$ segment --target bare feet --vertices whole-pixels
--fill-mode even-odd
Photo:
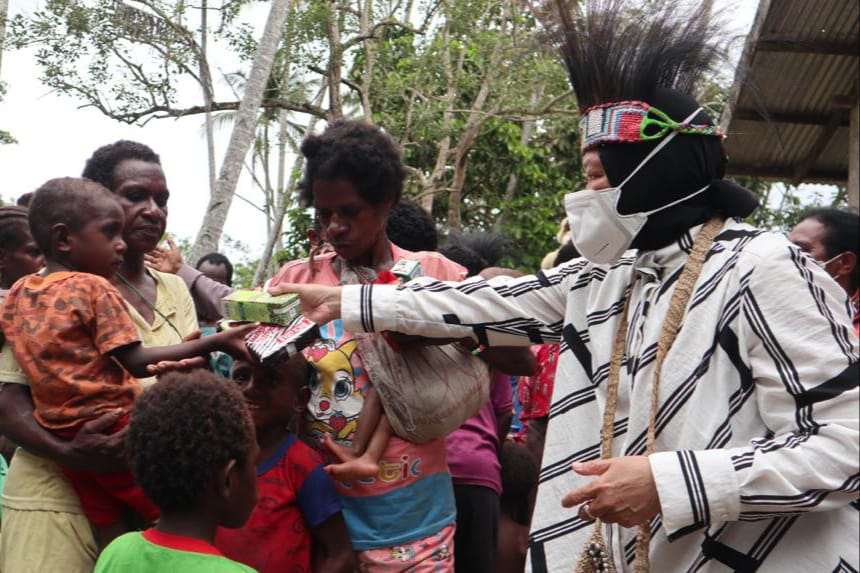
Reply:
[[[344,481],[352,481],[375,477],[378,475],[379,468],[377,462],[371,459],[369,455],[365,454],[361,456],[341,463],[327,465],[324,469],[332,478]]]
[[[378,463],[366,452],[361,455],[357,454],[354,447],[342,445],[336,442],[330,434],[324,434],[323,439],[323,444],[341,463],[327,465],[324,469],[333,478],[344,481],[358,480],[373,477],[378,474]]]
[[[359,452],[357,452],[353,446],[345,446],[335,441],[331,435],[326,433],[322,436],[323,445],[342,463],[354,460],[359,457]]]

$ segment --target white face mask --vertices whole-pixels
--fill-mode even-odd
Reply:
[[[564,199],[565,207],[571,229],[573,244],[583,256],[594,263],[605,264],[615,262],[629,248],[635,238],[647,221],[648,216],[676,205],[708,189],[710,184],[686,196],[651,211],[622,215],[618,211],[617,206],[623,186],[653,157],[679,133],[674,131],[650,152],[620,185],[600,190],[589,189],[567,194]],[[686,123],[692,120],[703,108],[699,108],[681,123]]]
[[[825,261],[821,261],[816,259],[812,259],[813,264],[814,263],[826,272],[828,272],[834,280],[842,276],[838,274],[837,275],[833,275],[826,270],[826,267],[832,262],[840,257],[841,257],[842,253],[836,255]]]

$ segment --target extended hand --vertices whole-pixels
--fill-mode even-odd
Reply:
[[[159,376],[173,371],[186,372],[202,368],[207,368],[209,364],[207,357],[203,356],[197,356],[177,361],[163,361],[153,364],[148,365],[146,369],[148,373],[154,376]],[[183,342],[194,340],[201,338],[201,331],[196,330],[184,338]]]
[[[269,288],[269,294],[276,295],[294,293],[299,295],[304,316],[318,324],[324,324],[341,317],[341,295],[342,287],[336,287],[317,285],[283,283]]]
[[[177,273],[184,263],[183,255],[180,248],[174,242],[169,235],[166,238],[169,247],[158,247],[144,256],[146,264],[158,271],[173,274]]]
[[[580,505],[579,514],[582,519],[598,518],[607,523],[616,523],[625,527],[633,527],[646,521],[661,511],[658,493],[647,456],[629,456],[624,457],[573,464],[573,470],[582,475],[599,477],[587,484],[566,494],[562,500],[562,505],[567,508]],[[582,508],[587,502],[587,512]]]

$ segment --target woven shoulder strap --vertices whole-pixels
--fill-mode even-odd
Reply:
[[[659,404],[659,384],[663,363],[679,332],[685,312],[708,254],[716,236],[722,228],[725,220],[721,217],[715,217],[708,221],[701,229],[694,242],[690,255],[676,283],[662,327],[658,343],[652,387],[645,456],[653,453],[656,436],[656,417]],[[623,360],[628,326],[628,312],[636,279],[634,274],[634,278],[629,287],[623,313],[616,330],[607,385],[607,395],[601,431],[601,458],[606,459],[612,457],[612,449],[621,364]],[[647,573],[649,569],[648,552],[651,534],[649,523],[644,523],[638,527],[634,565],[634,573]],[[601,523],[597,520],[596,527],[601,527]]]

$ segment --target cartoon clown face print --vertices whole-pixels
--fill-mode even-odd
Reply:
[[[338,346],[334,340],[327,339],[318,341],[305,351],[306,356],[317,372],[317,378],[310,383],[311,396],[308,405],[308,414],[311,420],[309,429],[312,435],[319,436],[324,433],[332,434],[337,440],[350,441],[357,426],[358,418],[363,402],[363,396],[357,387],[356,380],[360,370],[353,367],[351,360],[358,344],[352,339]]]

